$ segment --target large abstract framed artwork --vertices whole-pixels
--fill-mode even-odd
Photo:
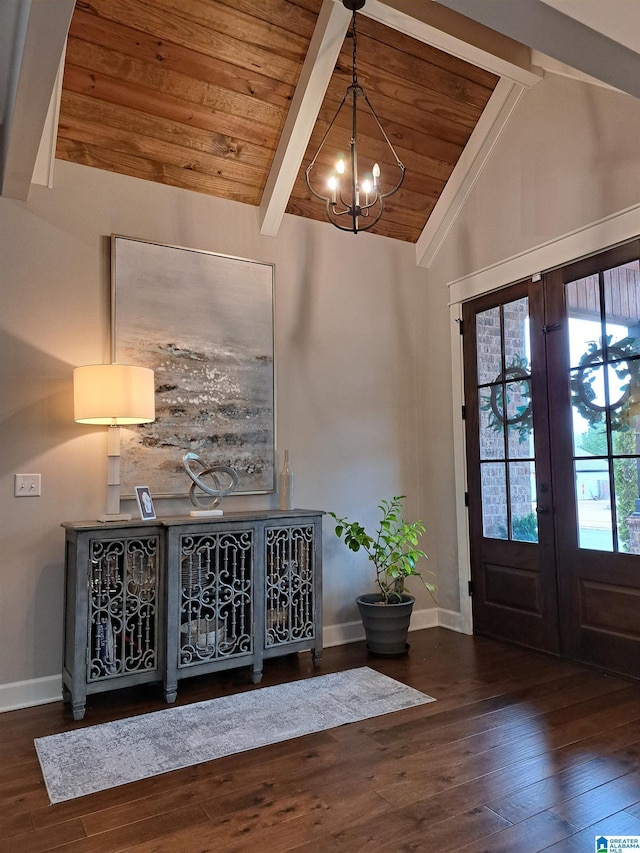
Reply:
[[[136,483],[145,482],[156,497],[185,495],[190,484],[181,461],[187,451],[195,452],[209,465],[229,465],[238,471],[238,493],[264,493],[274,491],[274,339],[273,323],[274,265],[115,235],[111,239],[112,301],[112,360],[153,368],[156,382],[156,421],[150,424],[122,431],[121,481],[123,494],[133,495]]]

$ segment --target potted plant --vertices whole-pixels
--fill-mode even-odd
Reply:
[[[383,515],[373,535],[369,535],[361,523],[338,517],[333,511],[329,513],[336,522],[335,533],[353,553],[364,549],[375,568],[375,579],[378,589],[377,593],[360,595],[356,600],[364,626],[368,649],[371,653],[382,656],[395,656],[404,654],[408,651],[407,634],[415,598],[405,591],[405,578],[412,576],[419,577],[432,596],[435,592],[435,586],[424,578],[417,566],[419,560],[428,556],[418,546],[419,540],[426,530],[422,521],[406,522],[403,517],[403,501],[406,496],[396,496],[389,500],[382,500],[379,507]]]

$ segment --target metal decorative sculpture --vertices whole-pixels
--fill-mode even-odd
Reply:
[[[220,498],[232,493],[238,485],[238,475],[235,469],[222,465],[210,466],[197,454],[193,452],[187,452],[183,457],[183,465],[192,482],[189,494],[192,504],[203,514],[207,512],[221,514],[220,510],[213,509],[220,503]],[[205,500],[195,489],[199,489],[211,499]],[[208,485],[203,481],[202,477],[209,477],[213,486]],[[201,470],[196,473],[192,467],[193,463],[199,465]]]

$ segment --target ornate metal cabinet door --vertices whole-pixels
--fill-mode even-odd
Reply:
[[[319,661],[322,651],[321,626],[321,579],[319,551],[321,544],[319,518],[293,518],[277,523],[267,523],[264,530],[265,568],[264,610],[265,618],[264,643],[266,656],[285,653],[283,647],[290,651],[300,648],[312,648],[315,663]]]
[[[228,531],[184,534],[180,536],[180,646],[178,668],[189,667],[212,660],[223,660],[234,656],[250,654],[253,650],[253,555],[254,535],[252,530]]]
[[[160,679],[164,661],[164,602],[162,565],[163,539],[160,526],[142,526],[130,523],[107,527],[103,524],[63,524],[66,529],[66,592],[63,694],[65,701],[71,703],[75,720],[83,719],[88,694]]]
[[[158,571],[159,537],[155,535],[130,538],[106,539],[91,539],[89,545],[90,555],[88,584],[89,596],[88,621],[89,653],[87,663],[87,682],[93,682],[158,669],[158,626],[159,604],[158,595],[159,575]]]
[[[165,689],[167,701],[175,699],[178,679],[188,676],[248,664],[253,667],[255,681],[259,680],[262,665],[256,660],[254,622],[255,618],[256,534],[255,525],[240,524],[220,519],[171,524],[168,529],[168,599],[167,670]]]

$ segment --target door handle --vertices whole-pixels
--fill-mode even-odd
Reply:
[[[538,505],[536,508],[536,513],[539,515],[544,514],[548,514],[550,510],[549,509],[548,507]]]

